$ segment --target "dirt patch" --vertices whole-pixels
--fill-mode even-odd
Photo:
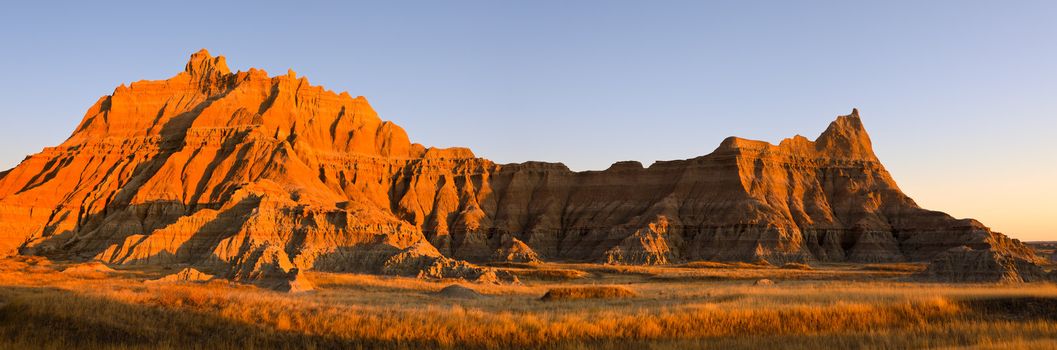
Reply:
[[[583,299],[615,299],[636,297],[637,293],[623,286],[577,286],[575,287],[560,287],[549,290],[540,300],[545,301],[574,300]]]
[[[435,295],[442,297],[448,298],[459,299],[478,299],[483,297],[483,295],[472,289],[467,287],[456,284],[454,284],[446,287],[435,293]]]
[[[973,312],[987,319],[1018,320],[1044,320],[1057,321],[1057,297],[997,297],[993,298],[986,298],[966,300],[960,303]]]

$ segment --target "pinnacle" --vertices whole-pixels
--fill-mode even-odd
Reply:
[[[872,149],[872,143],[868,134],[862,122],[857,108],[853,108],[851,114],[837,117],[822,134],[816,141],[818,147],[834,156],[841,156],[856,159],[877,160]]]
[[[193,77],[202,78],[227,75],[231,73],[228,67],[224,56],[213,56],[204,48],[191,55],[189,60],[185,67],[185,71]]]

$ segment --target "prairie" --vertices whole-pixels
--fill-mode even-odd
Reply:
[[[63,263],[23,257],[0,261],[0,348],[22,349],[291,348],[364,348],[379,349],[446,348],[520,348],[577,349],[598,347],[635,349],[900,348],[1044,349],[1057,347],[1057,286],[1050,284],[1000,285],[958,285],[917,282],[911,278],[916,265],[816,265],[806,268],[763,267],[749,264],[694,264],[654,267],[577,264],[549,264],[502,267],[522,271],[522,285],[484,285],[457,281],[369,275],[307,272],[317,289],[310,292],[289,294],[219,281],[203,283],[144,283],[172,272],[150,267],[66,270]],[[457,282],[482,294],[473,298],[450,298],[437,292]],[[540,300],[550,291],[575,297]],[[775,281],[773,286],[753,285],[761,277]]]

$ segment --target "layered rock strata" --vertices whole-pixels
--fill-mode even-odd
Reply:
[[[274,77],[259,69],[231,73],[223,57],[214,57],[204,50],[193,54],[184,71],[166,80],[135,82],[97,100],[67,141],[31,156],[0,177],[0,251],[79,260],[97,259],[113,264],[187,264],[209,274],[245,281],[294,280],[302,270],[347,271],[495,280],[495,271],[466,262],[551,260],[661,265],[692,260],[846,261],[863,262],[928,261],[951,248],[965,246],[1037,262],[1030,248],[976,222],[921,208],[901,192],[875,155],[857,111],[837,119],[814,141],[798,135],[777,145],[731,137],[708,155],[686,160],[657,162],[645,168],[639,162],[620,162],[603,171],[575,172],[558,163],[495,164],[463,148],[429,148],[411,142],[402,127],[380,119],[365,99],[316,87],[292,71]]]
[[[1054,273],[1048,275],[1039,264],[992,249],[975,250],[965,246],[951,249],[938,255],[929,265],[924,273],[924,277],[932,281],[957,282],[1012,283],[1049,281]]]

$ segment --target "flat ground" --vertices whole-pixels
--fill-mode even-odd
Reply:
[[[0,348],[118,348],[541,348],[574,349],[599,347],[635,349],[884,348],[1057,349],[1057,285],[956,285],[916,282],[911,277],[924,266],[911,264],[790,266],[786,268],[745,264],[696,263],[666,267],[619,267],[587,264],[497,265],[520,276],[523,286],[462,284],[480,293],[440,290],[459,281],[429,281],[410,278],[351,274],[307,273],[318,289],[309,293],[287,294],[219,281],[204,283],[143,283],[171,272],[153,268],[64,270],[68,264],[22,257],[0,261]],[[759,279],[770,279],[774,285],[757,285]],[[545,300],[540,298],[556,288],[561,288]]]

